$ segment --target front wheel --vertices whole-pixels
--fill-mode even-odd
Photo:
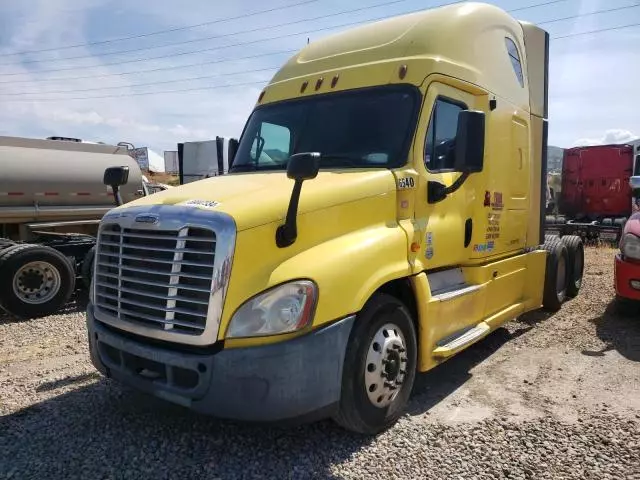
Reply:
[[[386,294],[376,294],[367,303],[359,315],[351,333],[344,364],[341,397],[338,410],[334,418],[338,424],[347,429],[358,433],[370,435],[377,434],[394,424],[402,414],[410,396],[416,374],[417,352],[417,343],[415,327],[409,311],[404,304],[394,297]]]

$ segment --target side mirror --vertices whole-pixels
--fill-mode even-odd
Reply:
[[[294,243],[297,237],[297,217],[299,200],[303,181],[315,178],[319,171],[321,154],[317,152],[310,152],[308,153],[301,153],[290,156],[287,167],[287,177],[294,180],[294,184],[287,211],[285,223],[279,226],[276,231],[276,243],[279,248],[284,248]]]
[[[118,167],[110,167],[105,170],[103,180],[104,185],[113,187],[114,185],[118,187],[124,185],[128,182],[129,170],[129,166],[122,166]]]
[[[238,149],[239,143],[238,139],[232,138],[230,138],[228,142],[228,168],[231,169],[236,154]]]
[[[459,113],[457,127],[455,153],[455,161],[454,170],[464,173],[474,173],[483,171],[485,128],[485,113],[480,111],[465,110]]]
[[[129,172],[129,166],[121,166],[119,167],[110,167],[105,170],[103,179],[103,183],[107,186],[111,186],[117,206],[119,206],[123,204],[122,198],[119,189],[120,186],[124,185],[128,182]]]
[[[321,154],[318,152],[311,152],[307,153],[300,153],[292,155],[289,159],[287,169],[287,174],[288,178],[298,181],[303,181],[313,179],[316,177],[319,171]]]

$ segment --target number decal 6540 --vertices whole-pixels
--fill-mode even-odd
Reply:
[[[401,189],[407,189],[414,188],[415,184],[415,182],[414,178],[410,177],[403,177],[398,179],[398,188]]]

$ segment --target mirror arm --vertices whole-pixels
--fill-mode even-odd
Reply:
[[[461,188],[464,183],[468,178],[470,174],[470,172],[462,172],[462,174],[453,182],[451,186],[445,188],[445,194],[447,195],[451,194],[455,192],[460,188]]]
[[[116,206],[120,206],[123,205],[123,202],[120,190],[118,185],[111,185],[114,196]]]
[[[283,248],[289,246],[294,243],[297,237],[297,214],[299,201],[303,180],[299,179],[295,180],[286,216],[285,223],[278,227],[276,233],[276,243],[279,248]]]

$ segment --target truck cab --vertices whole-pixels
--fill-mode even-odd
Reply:
[[[522,313],[543,307],[554,311],[580,288],[583,254],[580,238],[544,238],[546,191],[548,33],[533,25],[515,20],[495,6],[469,2],[397,17],[332,35],[306,46],[281,67],[260,95],[242,133],[229,174],[190,183],[116,208],[103,217],[97,243],[95,271],[87,319],[92,363],[105,375],[193,410],[227,418],[276,421],[301,417],[331,417],[344,427],[360,433],[378,433],[393,424],[404,411],[416,374],[432,369]]]

